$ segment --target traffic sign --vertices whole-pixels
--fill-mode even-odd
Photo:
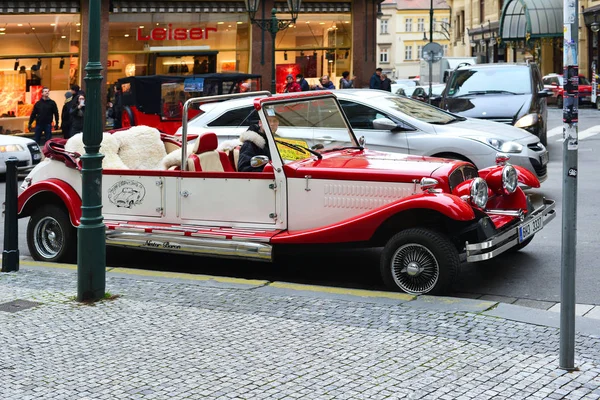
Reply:
[[[440,60],[443,56],[443,47],[438,43],[434,42],[430,42],[423,47],[422,52],[422,59],[426,61],[431,61],[435,62]]]

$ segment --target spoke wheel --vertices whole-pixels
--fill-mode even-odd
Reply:
[[[459,258],[457,249],[445,235],[429,229],[419,228],[411,228],[400,232],[391,238],[384,248],[381,259],[380,270],[384,283],[392,290],[401,291],[412,294],[441,294],[448,290],[455,278],[459,264]]]
[[[397,286],[407,293],[427,293],[434,287],[439,278],[439,266],[433,254],[425,247],[419,244],[411,243],[403,246],[398,249],[393,256],[391,262],[391,267],[393,278]]]
[[[61,262],[71,262],[75,261],[77,241],[76,230],[71,224],[66,210],[56,205],[45,205],[35,211],[32,215],[27,228],[27,239],[29,250],[33,258],[38,261]]]

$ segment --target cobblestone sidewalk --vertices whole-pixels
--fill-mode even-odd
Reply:
[[[4,344],[0,348],[0,398],[6,400],[46,399],[438,399],[600,399],[600,333],[576,335],[576,361],[579,371],[569,373],[558,368],[559,329],[466,311],[454,311],[447,307],[418,307],[419,301],[351,296],[322,296],[275,288],[260,282],[216,282],[117,274],[107,274],[107,290],[118,298],[84,306],[72,300],[76,293],[76,271],[22,266],[20,272],[0,274],[0,304],[19,299],[42,303],[34,307],[16,312],[0,311],[0,325]]]

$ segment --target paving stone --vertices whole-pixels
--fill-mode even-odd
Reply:
[[[575,315],[578,316],[583,316],[590,311],[595,307],[594,305],[582,304],[576,304],[575,307]],[[555,305],[548,309],[548,311],[556,312],[560,313],[561,305],[561,303],[556,303]]]
[[[526,299],[517,299],[513,304],[525,307],[533,308],[538,309],[547,310],[549,309],[556,304],[555,302],[551,302],[538,300]]]
[[[12,338],[0,347],[1,399],[201,399],[221,398],[226,399],[442,399],[600,398],[600,336],[576,333],[577,374],[558,369],[560,331],[555,328],[480,314],[484,299],[455,303],[443,298],[444,307],[432,307],[435,302],[425,298],[415,307],[409,302],[366,302],[359,299],[320,296],[294,295],[293,291],[273,292],[201,285],[181,279],[173,280],[107,275],[107,290],[122,297],[86,306],[71,301],[76,292],[76,275],[73,271],[23,268],[17,273],[0,275],[0,303],[20,299],[42,303],[37,307],[14,313],[0,313],[3,336]]]

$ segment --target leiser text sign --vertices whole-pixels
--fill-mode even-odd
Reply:
[[[208,39],[209,35],[209,32],[217,32],[217,28],[209,28],[211,27],[203,28],[197,27],[188,29],[184,28],[173,28],[170,23],[167,28],[153,28],[148,35],[144,35],[142,28],[137,28],[137,41],[148,41],[153,40],[153,41],[176,40],[195,40]]]

